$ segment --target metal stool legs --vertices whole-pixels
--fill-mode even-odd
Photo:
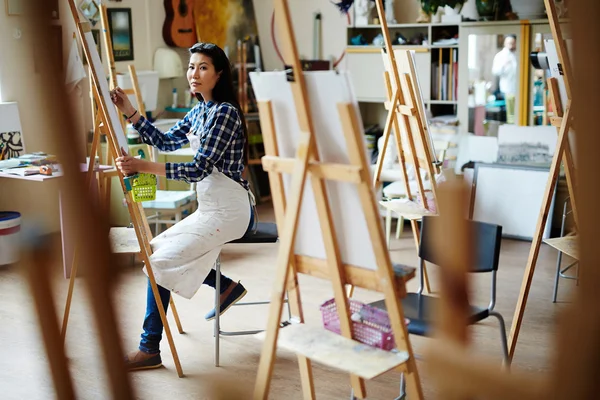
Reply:
[[[552,302],[556,304],[557,298],[559,280],[561,277],[567,279],[574,279],[578,281],[579,277],[578,261],[573,262],[561,270],[561,266],[563,253],[560,250],[558,253],[555,280],[553,291],[553,295]],[[568,202],[570,201],[568,196],[564,204],[562,217],[560,237],[564,236],[565,224],[567,216],[573,211],[567,211]],[[576,276],[569,276],[564,274],[574,266],[577,265]]]
[[[220,325],[220,278],[221,274],[220,269],[220,254],[215,263],[216,280],[215,291],[215,313],[214,326],[215,348],[215,367],[219,367],[220,357],[220,336],[232,336],[253,335],[261,332],[265,329],[257,330],[235,331],[225,331],[221,330]],[[261,301],[257,302],[239,302],[233,305],[235,306],[254,305],[270,304],[270,301]],[[284,301],[287,305],[288,319],[291,319],[291,311],[289,303],[287,299],[287,293]]]

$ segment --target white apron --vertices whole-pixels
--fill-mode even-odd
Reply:
[[[250,220],[251,194],[242,186],[213,167],[213,172],[197,184],[198,210],[154,238],[150,243],[153,250],[150,260],[157,283],[161,286],[188,299],[192,298],[200,287],[213,266],[224,244],[241,237],[246,233]],[[145,266],[143,271],[147,274]]]

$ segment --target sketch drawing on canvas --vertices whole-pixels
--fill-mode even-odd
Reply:
[[[8,148],[5,154],[5,158],[13,158],[21,156],[24,152],[24,148],[22,140],[22,136],[20,131],[14,131],[10,132],[0,132],[0,143]]]
[[[498,157],[497,162],[505,164],[517,164],[537,166],[550,166],[555,150],[557,137],[555,128],[551,126],[526,126],[502,125],[499,130],[498,137]]]
[[[4,149],[6,145],[6,152],[4,155],[5,158],[19,157],[25,153],[25,149],[17,103],[15,102],[7,102],[5,103],[0,103],[0,143]]]

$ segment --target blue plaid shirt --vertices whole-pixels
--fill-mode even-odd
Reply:
[[[134,126],[139,133],[144,143],[154,146],[163,151],[174,151],[189,143],[188,133],[199,136],[200,140],[199,148],[191,163],[166,163],[166,175],[167,179],[182,180],[188,182],[199,182],[210,174],[215,167],[221,172],[241,185],[248,190],[249,186],[247,181],[242,178],[242,174],[244,167],[244,134],[241,120],[235,107],[229,103],[201,102],[192,109],[186,116],[167,132],[163,133],[142,116]]]

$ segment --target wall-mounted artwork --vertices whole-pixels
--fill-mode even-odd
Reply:
[[[5,158],[10,158],[17,157],[25,153],[25,149],[17,103],[15,102],[0,102],[0,143],[7,148],[5,155]]]
[[[134,60],[134,55],[132,31],[132,16],[130,8],[108,8],[107,13],[110,33],[112,44],[114,61],[130,61]]]
[[[101,17],[100,14],[100,10],[98,4],[93,0],[82,0],[79,4],[79,8],[81,12],[88,21],[94,26],[99,22]]]
[[[9,16],[14,16],[23,15],[24,11],[24,5],[26,4],[26,0],[6,0],[6,14]],[[51,12],[51,18],[55,20],[59,19],[59,4],[58,0],[50,0],[51,4],[50,10]]]
[[[211,42],[216,44],[223,48],[227,47],[230,51],[230,59],[236,48],[238,40],[243,40],[248,36],[256,38],[258,35],[255,14],[252,0],[220,0],[216,1],[198,1],[194,2],[194,14],[197,38],[199,42]]]
[[[6,0],[6,14],[9,16],[15,16],[22,15],[23,13],[23,9],[24,5],[22,0]]]

